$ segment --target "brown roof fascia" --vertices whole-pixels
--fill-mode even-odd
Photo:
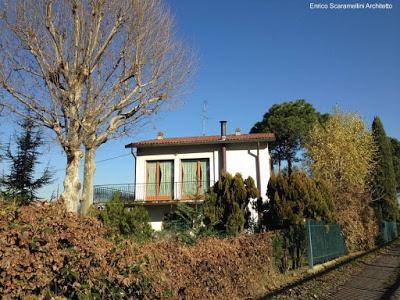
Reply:
[[[162,140],[148,140],[129,144],[125,145],[125,148],[135,148],[142,147],[140,148],[159,147],[174,146],[197,145],[205,145],[226,144],[243,143],[266,142],[271,142],[275,141],[275,137],[273,133],[267,134],[263,137],[249,137],[250,134],[246,135],[246,138],[241,138],[237,136],[232,135],[228,135],[225,140],[220,139],[220,136],[205,136],[203,140],[201,136],[197,137],[188,137],[185,141],[185,137],[179,138],[169,138]],[[173,141],[176,139],[178,141]]]

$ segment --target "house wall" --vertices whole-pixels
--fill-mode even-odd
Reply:
[[[227,148],[227,171],[233,175],[240,172],[242,176],[245,180],[249,175],[253,178],[257,186],[257,145],[251,145],[251,147],[248,145],[228,145],[232,147]],[[267,187],[270,176],[270,157],[267,144],[260,145],[259,155],[260,155],[259,163],[260,165],[260,185],[259,190],[262,198],[266,200],[266,195]]]
[[[145,207],[149,215],[151,222],[151,226],[153,230],[157,231],[161,231],[162,229],[162,223],[163,217],[174,209],[175,205],[147,205]]]
[[[233,175],[240,172],[242,176],[245,180],[250,175],[254,180],[256,185],[259,189],[263,201],[267,201],[266,191],[267,193],[267,187],[270,176],[270,157],[267,144],[260,145],[259,154],[259,166],[257,166],[257,145],[251,145],[251,147],[244,145],[236,145],[227,149],[227,171]],[[258,219],[258,213],[255,208],[255,203],[258,199],[252,199],[247,208],[254,223],[257,223]],[[257,178],[258,174],[257,169],[260,168],[260,178],[259,180],[260,186],[259,188]]]
[[[217,181],[220,175],[220,153],[221,145],[197,145],[194,146],[156,147],[138,149],[137,154],[135,177],[136,179],[136,199],[140,200],[144,199],[145,193],[144,185],[146,182],[146,161],[151,160],[174,160],[174,182],[180,182],[180,159],[193,159],[208,158],[210,163],[210,180],[211,184]],[[234,174],[240,172],[244,178],[251,176],[257,185],[257,143],[245,143],[241,144],[228,144],[226,147],[226,160],[227,172]],[[260,160],[260,190],[262,199],[266,199],[266,194],[267,186],[270,176],[270,157],[267,143],[262,143],[259,150]],[[145,206],[149,212],[152,222],[152,227],[156,230],[161,230],[162,219],[165,213],[170,210],[170,206],[154,205],[150,206]],[[174,189],[175,199],[179,199],[179,189]]]
[[[146,168],[146,162],[150,160],[174,160],[174,182],[181,182],[181,175],[180,173],[181,167],[180,161],[183,159],[198,159],[205,158],[209,159],[210,171],[210,182],[213,183],[218,180],[219,175],[218,170],[219,169],[214,167],[219,165],[218,149],[209,146],[203,147],[168,147],[145,149],[138,151],[136,163],[136,187],[135,191],[136,199],[141,200],[145,198]],[[179,189],[174,189],[174,198],[179,200]]]

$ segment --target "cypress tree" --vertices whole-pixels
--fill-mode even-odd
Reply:
[[[393,162],[395,176],[396,182],[396,189],[399,194],[400,192],[400,141],[394,138],[390,138]]]
[[[213,186],[207,194],[207,199],[204,206],[205,224],[220,232],[224,232],[229,235],[235,235],[241,233],[248,220],[246,220],[246,209],[251,199],[256,199],[259,197],[259,193],[255,185],[254,180],[249,176],[245,181],[240,173],[238,173],[234,176],[228,173],[222,175],[220,180]]]
[[[308,176],[303,171],[295,171],[289,176],[280,174],[271,176],[268,186],[267,194],[270,202],[265,203],[265,207],[259,207],[265,212],[262,221],[265,228],[270,230],[279,229],[286,229],[291,226],[303,224],[303,219],[313,219],[329,221],[333,220],[334,210],[334,205],[333,196],[326,184],[323,182],[316,181]]]
[[[45,168],[40,177],[35,180],[35,171],[36,167],[39,163],[39,158],[40,154],[39,148],[44,144],[41,131],[37,129],[37,128],[31,119],[26,119],[18,124],[23,132],[15,137],[16,148],[15,153],[12,152],[10,143],[4,155],[5,160],[10,161],[10,169],[8,174],[2,177],[2,186],[6,188],[6,193],[17,200],[22,204],[27,204],[37,197],[36,191],[52,181],[52,175],[49,169]]]
[[[269,230],[281,229],[274,251],[278,250],[281,254],[274,254],[279,266],[282,271],[286,270],[288,266],[289,257],[292,262],[292,269],[300,267],[306,249],[305,234],[305,226],[304,219],[314,219],[328,221],[333,220],[334,210],[333,196],[328,187],[325,183],[316,181],[300,171],[293,171],[291,175],[273,174],[270,179],[267,192],[269,201],[258,207],[263,212],[262,224],[263,228]]]
[[[376,160],[377,163],[373,179],[373,192],[374,202],[373,202],[378,218],[389,220],[395,220],[397,215],[396,190],[396,185],[391,146],[385,132],[384,127],[379,117],[375,117],[372,124],[372,130],[374,141],[377,147]]]

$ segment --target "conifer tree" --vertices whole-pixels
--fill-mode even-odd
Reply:
[[[396,189],[399,194],[400,190],[400,141],[394,138],[390,138],[392,154],[394,171],[395,175],[396,183]]]
[[[261,225],[263,229],[271,230],[280,229],[280,234],[276,242],[276,249],[282,253],[275,257],[279,260],[278,266],[282,271],[286,271],[288,267],[288,257],[292,262],[292,269],[299,268],[306,249],[304,219],[311,219],[332,221],[334,216],[334,205],[333,196],[329,189],[324,182],[314,180],[301,171],[294,171],[289,175],[284,175],[280,173],[276,176],[273,172],[269,181],[267,191],[269,202],[261,204],[258,207],[262,214]]]
[[[35,179],[35,174],[36,168],[39,163],[39,157],[42,153],[38,150],[44,143],[41,132],[35,125],[31,119],[24,119],[19,125],[22,131],[21,133],[16,135],[15,139],[16,147],[15,153],[14,154],[11,148],[11,144],[9,144],[3,158],[10,162],[9,173],[2,178],[2,185],[5,189],[8,195],[15,198],[22,204],[27,204],[37,197],[36,191],[52,181],[52,175],[50,170],[46,167],[43,171],[40,177]]]
[[[377,163],[374,174],[373,183],[373,189],[374,205],[378,218],[382,218],[386,220],[392,220],[396,219],[397,212],[396,195],[396,185],[391,146],[385,132],[384,127],[379,117],[375,117],[372,124],[372,129],[374,141],[377,147],[376,159]]]
[[[304,138],[311,127],[318,121],[322,123],[328,118],[327,114],[321,114],[309,103],[302,99],[298,99],[298,100],[275,104],[264,114],[263,119],[255,124],[249,133],[272,132],[275,134],[276,140],[271,146],[271,153],[274,164],[277,163],[279,171],[281,170],[281,162],[286,160],[289,175],[293,169],[293,165],[298,159],[297,155],[303,146]]]
[[[329,221],[333,220],[334,210],[334,205],[333,196],[325,183],[321,181],[317,181],[307,176],[304,172],[299,171],[295,171],[289,176],[285,176],[280,173],[276,175],[273,173],[269,181],[267,191],[269,202],[258,208],[265,212],[262,221],[266,229],[284,229],[294,225],[302,225],[305,219],[313,219]]]
[[[127,238],[131,237],[138,241],[144,241],[148,239],[152,236],[153,231],[150,225],[150,218],[148,213],[144,207],[136,205],[128,209],[121,197],[121,193],[114,193],[111,200],[107,202],[104,209],[99,211],[93,210],[94,214],[105,224],[109,235],[116,238],[123,237]]]
[[[235,235],[239,233],[243,230],[246,220],[246,209],[251,199],[256,199],[260,196],[258,190],[256,187],[253,179],[249,176],[245,181],[238,172],[234,177],[228,173],[222,175],[220,180],[211,188],[206,200],[204,210],[206,225],[210,226],[219,231],[224,232],[230,235]]]

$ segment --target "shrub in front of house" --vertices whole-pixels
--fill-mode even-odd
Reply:
[[[246,217],[249,218],[247,211],[247,207],[251,199],[256,199],[259,197],[259,193],[255,185],[254,180],[249,176],[245,181],[240,173],[238,173],[234,176],[228,173],[224,173],[221,177],[210,190],[207,194],[204,206],[204,221],[206,226],[210,227],[219,232],[224,232],[229,235],[236,235],[242,232],[246,223]]]
[[[207,236],[213,236],[221,238],[241,233],[249,222],[250,216],[247,211],[247,207],[251,199],[257,199],[259,195],[253,179],[249,176],[245,181],[239,173],[233,176],[226,172],[221,178],[206,194],[206,199],[204,204],[178,204],[175,210],[165,216],[163,222],[163,232],[159,235],[172,237],[180,242],[188,244],[192,244],[200,238]]]
[[[97,210],[95,208],[92,212],[96,217],[104,223],[108,231],[109,236],[118,240],[129,238],[132,238],[137,241],[142,242],[152,237],[153,233],[150,223],[150,218],[148,212],[143,206],[135,205],[127,208],[121,197],[121,193],[115,193],[110,201],[106,203],[104,210]]]
[[[304,256],[306,252],[305,219],[332,221],[334,217],[334,207],[333,196],[329,189],[323,182],[317,181],[300,171],[294,171],[291,175],[273,174],[270,179],[267,192],[269,201],[259,206],[260,213],[262,214],[261,225],[265,230],[279,230],[274,240],[274,256],[276,264],[281,271],[285,271],[291,268],[299,268],[305,260]]]
[[[263,206],[258,209],[263,212],[262,224],[267,229],[280,229],[285,228],[291,225],[302,224],[305,219],[325,220],[329,221],[334,219],[334,204],[332,194],[323,182],[318,182],[301,171],[295,171],[290,176],[279,174],[278,175],[272,174],[268,186],[267,194],[269,199]]]
[[[216,231],[212,226],[206,226],[204,222],[205,221],[204,210],[204,204],[200,203],[191,204],[179,203],[174,210],[166,215],[163,220],[163,228],[162,232],[158,233],[158,237],[166,237],[171,238],[181,243],[192,245],[198,240],[204,237],[211,236],[222,238],[226,236],[226,232]]]
[[[197,204],[193,206],[183,203],[179,203],[173,211],[165,215],[163,219],[163,229],[159,236],[166,237],[170,237],[182,243],[189,244],[193,244],[200,236],[200,231],[204,226],[203,221],[204,217],[203,212],[203,204]]]

